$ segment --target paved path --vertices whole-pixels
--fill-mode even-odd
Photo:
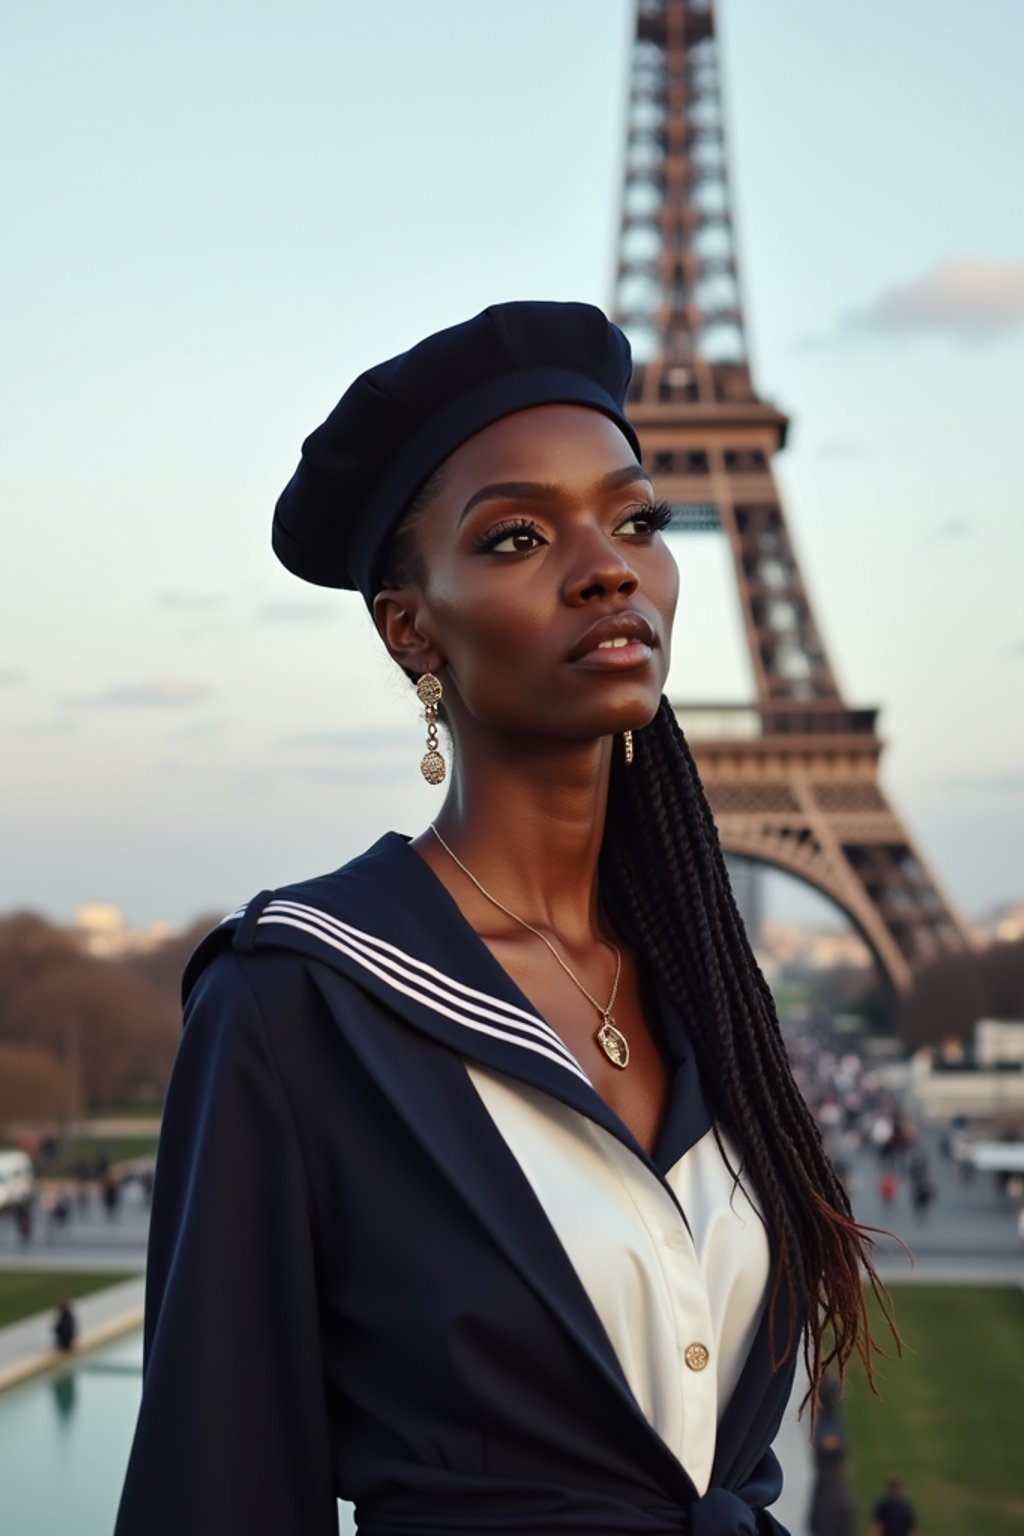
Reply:
[[[143,1319],[144,1277],[139,1276],[74,1301],[74,1307],[79,1329],[77,1353],[90,1349],[141,1326]],[[52,1348],[54,1311],[51,1309],[0,1329],[0,1391],[69,1357]]]
[[[806,1378],[802,1370],[798,1370],[794,1391],[773,1447],[783,1469],[784,1481],[782,1494],[770,1511],[793,1536],[808,1536],[808,1516],[814,1476],[813,1458],[810,1444],[809,1408],[799,1422],[796,1415],[806,1388]]]
[[[991,1175],[976,1175],[972,1183],[964,1184],[952,1160],[942,1154],[940,1132],[927,1126],[921,1134],[921,1147],[928,1159],[928,1174],[936,1190],[936,1198],[925,1216],[916,1215],[911,1207],[906,1176],[898,1171],[899,1191],[895,1200],[887,1205],[878,1196],[880,1166],[874,1152],[861,1152],[852,1164],[850,1186],[856,1216],[861,1222],[888,1230],[909,1247],[912,1259],[890,1238],[879,1238],[875,1255],[886,1280],[932,1281],[941,1277],[952,1283],[1024,1283],[1024,1247],[1017,1235],[1014,1209]]]
[[[28,1243],[23,1244],[11,1219],[0,1220],[0,1269],[131,1269],[144,1267],[148,1229],[148,1209],[137,1195],[126,1196],[115,1216],[109,1216],[96,1199],[83,1213],[76,1208],[66,1226],[54,1228],[38,1210],[33,1233]]]

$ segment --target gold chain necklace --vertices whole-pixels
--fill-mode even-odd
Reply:
[[[489,892],[458,857],[445,841],[435,825],[431,822],[430,829],[445,852],[489,902],[543,942],[558,964],[582,994],[598,1012],[602,1022],[595,1035],[596,1041],[612,1064],[621,1069],[628,1067],[630,1056],[628,1041],[618,1028],[611,1014],[617,995],[621,973],[621,952],[617,946],[606,940],[615,955],[615,974],[607,1005],[602,1007],[562,958],[555,947],[542,932],[508,908]]]

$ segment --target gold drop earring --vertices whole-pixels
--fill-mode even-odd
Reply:
[[[634,760],[634,747],[633,734],[631,730],[627,729],[623,733],[624,756],[627,767],[632,764]]]
[[[446,763],[439,750],[437,722],[439,704],[443,694],[442,684],[434,674],[427,672],[422,675],[416,685],[417,696],[424,707],[424,716],[427,727],[427,750],[421,761],[420,767],[424,780],[433,785],[440,785],[446,777]]]

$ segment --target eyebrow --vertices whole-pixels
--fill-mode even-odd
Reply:
[[[561,488],[556,485],[539,482],[523,481],[511,481],[486,485],[472,495],[462,509],[459,519],[460,524],[475,506],[487,500],[553,500],[561,494]],[[640,464],[633,464],[611,472],[599,482],[599,491],[608,491],[618,489],[639,481],[653,487],[652,480]]]

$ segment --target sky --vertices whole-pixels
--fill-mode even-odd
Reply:
[[[419,831],[439,802],[417,773],[423,732],[415,697],[379,647],[358,598],[308,588],[277,566],[269,547],[270,515],[303,441],[362,369],[493,302],[522,297],[610,302],[623,154],[632,0],[244,0],[9,0],[0,19],[0,109],[3,150],[0,644],[0,912],[29,907],[65,922],[82,902],[116,903],[134,924],[227,910],[257,890],[337,866],[387,827]],[[774,464],[803,573],[847,702],[882,707],[883,784],[954,901],[970,915],[1024,895],[1024,487],[1020,381],[1024,367],[1024,231],[1019,168],[1024,10],[1015,0],[862,0],[856,7],[809,0],[719,0],[718,15],[729,155],[748,339],[758,391],[793,417],[789,444]],[[699,535],[675,539],[683,585],[669,693],[690,699],[750,696],[722,539]]]

